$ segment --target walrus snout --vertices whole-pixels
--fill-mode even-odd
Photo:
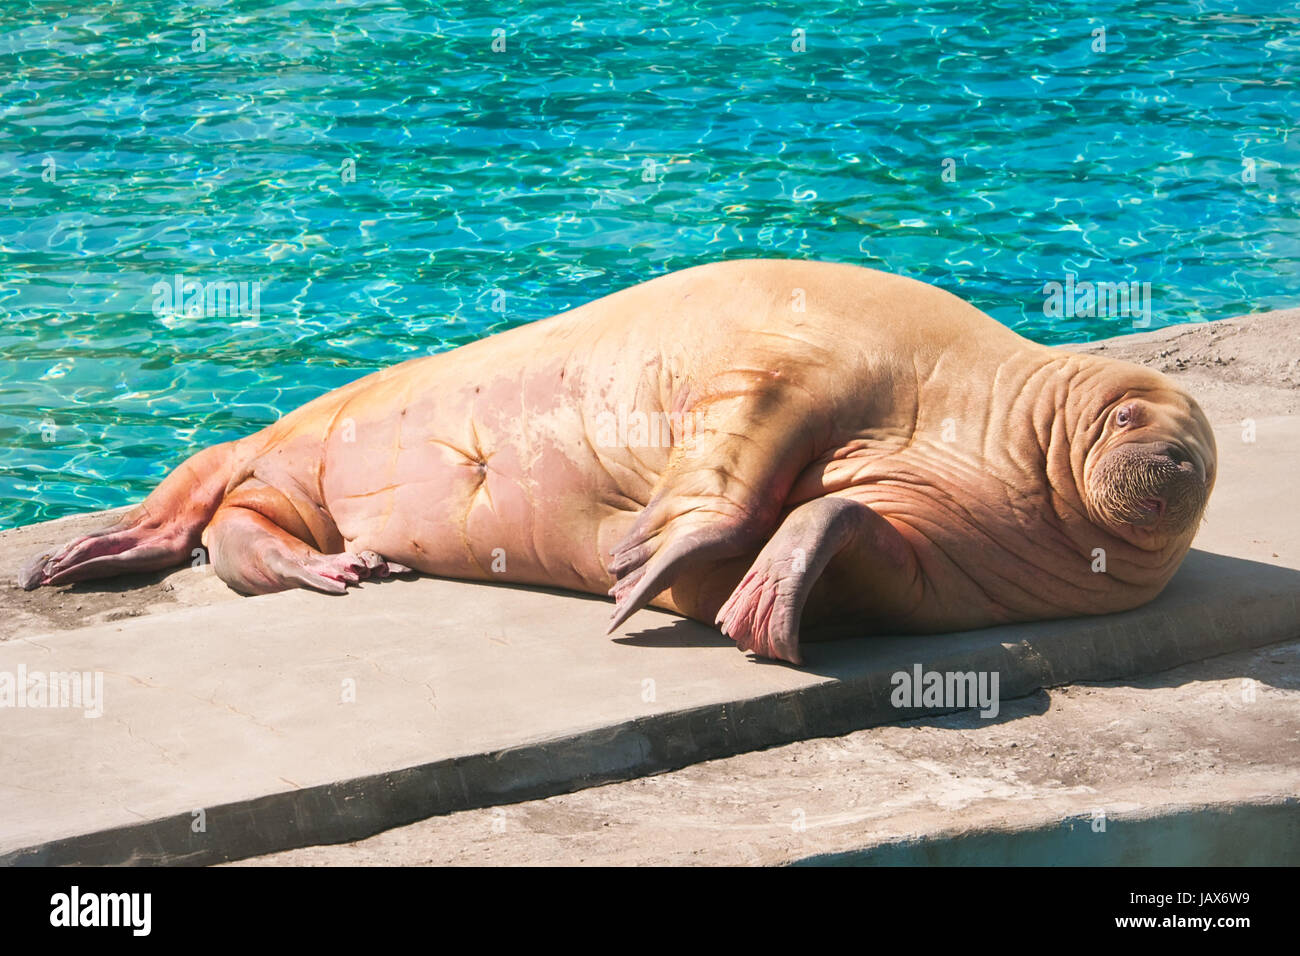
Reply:
[[[1107,452],[1098,464],[1093,480],[1096,506],[1112,522],[1179,534],[1190,528],[1200,517],[1208,497],[1205,468],[1195,456],[1177,442],[1162,440],[1151,442],[1129,442],[1121,444]]]

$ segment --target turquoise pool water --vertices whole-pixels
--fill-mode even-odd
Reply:
[[[1047,343],[1129,332],[1134,318],[1045,315],[1046,281],[1150,282],[1152,326],[1296,304],[1300,261],[1296,104],[1300,102],[1300,15],[1277,4],[1131,3],[1020,2],[775,5],[741,2],[592,3],[580,16],[549,5],[392,3],[0,2],[0,528],[137,500],[185,456],[207,444],[249,433],[309,399],[381,366],[534,320],[672,269],[726,257],[769,255],[850,261],[916,276],[958,293],[1020,332]],[[259,283],[257,315],[166,313],[157,283]]]

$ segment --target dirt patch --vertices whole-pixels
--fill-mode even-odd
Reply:
[[[208,569],[185,568],[164,572],[128,576],[67,586],[24,591],[15,584],[20,569],[38,554],[58,548],[75,537],[112,523],[125,508],[81,515],[0,532],[0,642],[18,635],[30,635],[76,628],[191,605],[208,605],[239,598]]]

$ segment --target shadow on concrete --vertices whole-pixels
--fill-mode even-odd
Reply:
[[[1028,695],[1012,699],[1000,699],[996,715],[985,717],[977,707],[932,714],[901,722],[901,726],[934,727],[949,729],[974,729],[1001,725],[1025,718],[1041,716],[1050,710],[1051,698],[1048,692],[1040,689]]]
[[[897,635],[854,639],[849,628],[819,629],[805,642],[806,671],[838,679],[850,676],[865,653],[881,668],[969,657],[971,666],[982,657],[1014,645],[1024,647],[1029,659],[1037,658],[1044,686],[1072,682],[1106,682],[1147,675],[1232,652],[1300,638],[1300,570],[1193,549],[1173,580],[1156,600],[1136,609],[1121,613],[1001,626],[943,635]]]
[[[614,643],[631,646],[644,647],[670,647],[679,648],[702,647],[721,647],[734,646],[734,642],[716,629],[708,628],[684,618],[669,624],[645,629],[625,636],[612,638]],[[783,663],[779,662],[764,661],[764,663]]]
[[[178,569],[174,567],[159,571],[127,574],[115,577],[80,582],[55,588],[56,592],[72,596],[88,594],[119,593],[134,591],[161,584],[166,578],[175,573]]]
[[[123,575],[116,577],[80,582],[64,586],[57,592],[72,596],[85,594],[122,593],[160,584],[179,569],[174,567],[160,571]],[[414,580],[421,575],[414,571],[396,575],[391,575],[385,578],[368,578],[360,583],[364,586]],[[319,592],[324,596],[338,596]]]

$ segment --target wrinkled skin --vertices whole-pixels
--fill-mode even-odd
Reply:
[[[245,594],[303,587],[339,593],[360,579],[411,569],[444,577],[529,583],[615,596],[613,629],[647,602],[721,627],[743,650],[800,663],[800,625],[842,623],[857,633],[938,631],[1124,610],[1151,600],[1170,579],[1190,546],[1214,481],[1216,447],[1197,403],[1158,373],[1106,358],[1057,352],[1027,341],[945,291],[857,266],[754,259],[714,264],[667,275],[549,319],[382,371],[321,397],[249,438],[208,449],[189,460],[117,525],[32,561],[20,583],[32,587],[184,563],[201,540],[222,579]],[[634,413],[667,414],[647,430]]]

